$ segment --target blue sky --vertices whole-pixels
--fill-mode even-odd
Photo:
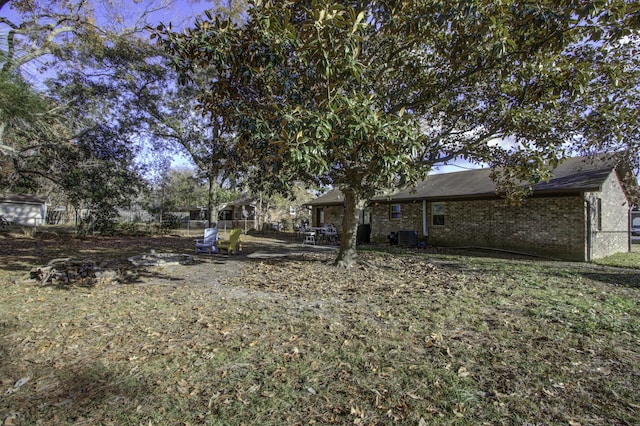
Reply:
[[[193,22],[196,16],[200,16],[204,10],[213,7],[213,1],[175,0],[122,0],[121,5],[117,10],[121,16],[117,17],[101,5],[100,1],[95,0],[97,20],[103,24],[113,24],[127,27],[135,25],[135,21],[147,11],[155,10],[155,12],[147,14],[147,22],[152,25],[156,25],[162,22],[166,24],[170,22],[177,28],[181,28]],[[46,63],[48,57],[44,56],[33,60],[23,66],[21,70],[24,77],[37,87],[43,88],[42,82],[47,74],[43,75],[41,70]],[[11,1],[0,10],[0,17],[4,17],[13,23],[17,24],[21,22],[20,17],[12,7]],[[5,23],[0,23],[0,50],[7,50],[7,35],[9,27]],[[48,0],[36,0],[45,4]],[[169,8],[163,6],[167,4],[172,4]]]

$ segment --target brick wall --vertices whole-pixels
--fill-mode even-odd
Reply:
[[[604,183],[601,192],[586,193],[585,198],[590,204],[590,210],[592,229],[591,241],[592,245],[592,260],[608,256],[615,253],[629,251],[628,216],[629,204],[624,194],[623,189],[616,175],[612,173]]]
[[[325,224],[334,224],[339,233],[341,233],[342,224],[344,208],[340,205],[341,206],[332,206],[314,207],[312,213],[312,226],[321,226]],[[316,219],[318,216],[318,209],[322,209],[324,217],[324,223],[316,223]]]
[[[431,217],[432,202],[427,202],[428,226],[427,243],[435,245],[487,247],[512,250],[574,260],[585,260],[585,229],[584,202],[581,196],[550,197],[530,198],[521,206],[514,206],[501,199],[494,199],[444,202],[444,225],[433,225]],[[372,223],[372,233],[377,241],[385,241],[389,232],[404,229],[415,229],[422,238],[423,232],[422,202],[401,204],[402,219],[389,219],[389,204],[380,204],[374,207]]]
[[[387,237],[392,232],[396,232],[400,230],[414,230],[418,232],[420,238],[423,236],[422,231],[422,211],[423,201],[414,201],[416,202],[398,203],[393,203],[400,206],[400,219],[391,218],[390,204],[384,203],[374,203],[371,209],[371,214],[372,240],[376,242],[381,242],[388,241]]]

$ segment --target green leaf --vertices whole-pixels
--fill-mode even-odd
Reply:
[[[362,21],[364,17],[364,11],[361,11],[357,16],[357,17],[353,25],[351,32],[351,34],[353,34],[357,31],[358,27]]]

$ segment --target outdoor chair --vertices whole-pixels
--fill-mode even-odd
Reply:
[[[218,227],[212,228],[206,228],[204,231],[204,239],[195,239],[195,253],[207,253],[211,254],[218,253],[218,247],[217,249],[218,241]]]
[[[330,224],[325,227],[324,232],[324,238],[327,243],[336,244],[339,237],[338,234],[337,230],[333,224]]]
[[[230,233],[228,240],[218,240],[218,249],[227,251],[228,254],[235,254],[242,251],[242,243],[241,239],[242,229],[238,228],[234,228]]]
[[[310,244],[315,245],[315,232],[313,231],[307,231],[304,233],[304,237],[303,244]]]

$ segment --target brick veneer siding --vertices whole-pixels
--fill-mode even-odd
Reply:
[[[384,203],[374,203],[371,207],[371,218],[372,236],[373,241],[378,242],[388,241],[388,235],[392,232],[396,232],[400,230],[416,230],[421,238],[422,236],[422,201],[414,201],[416,202],[394,203],[400,205],[400,219],[391,219],[390,204]]]
[[[427,202],[428,235],[426,239],[428,244],[450,246],[468,246],[506,249],[579,261],[586,260],[584,200],[582,196],[574,196],[529,198],[522,206],[512,206],[502,199],[493,199],[445,202],[445,225],[435,227],[431,222],[431,202]],[[378,241],[385,239],[389,232],[404,229],[414,229],[423,238],[423,230],[422,201],[401,204],[402,219],[389,219],[389,204],[382,204],[375,206],[372,221],[372,233]]]
[[[312,226],[321,226],[325,224],[332,224],[335,226],[339,233],[341,233],[342,224],[344,208],[341,205],[337,206],[330,206],[314,207],[312,213],[313,221]],[[319,208],[323,209],[324,215],[324,223],[316,223],[317,211]]]
[[[629,204],[622,187],[615,173],[611,173],[602,186],[602,192],[593,192],[585,194],[585,198],[592,206],[590,210],[591,216],[592,232],[591,241],[592,247],[591,251],[592,259],[602,258],[618,252],[625,252],[629,250],[629,232],[628,227],[629,213]],[[600,207],[601,211],[598,213],[598,199],[601,200]],[[598,224],[600,218],[601,229],[598,229]]]

